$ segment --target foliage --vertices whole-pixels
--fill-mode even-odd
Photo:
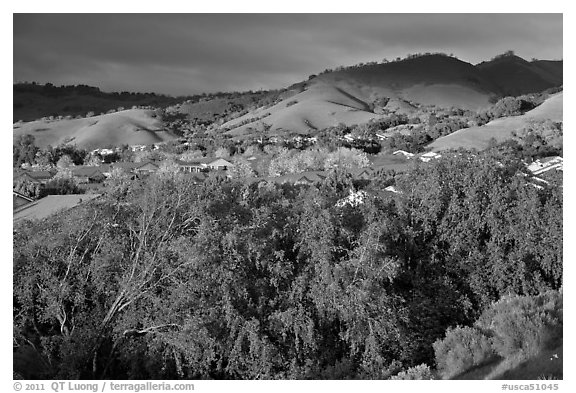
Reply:
[[[433,373],[430,369],[428,365],[424,364],[419,365],[410,368],[405,371],[403,371],[394,376],[390,377],[390,380],[431,380],[435,379]]]
[[[43,197],[49,195],[58,195],[77,194],[81,194],[85,192],[77,186],[78,185],[74,179],[70,174],[66,174],[60,171],[55,177],[47,182],[40,190],[38,197]]]
[[[482,314],[477,322],[478,326],[491,333],[494,348],[501,356],[506,357],[520,354],[526,357],[534,356],[551,345],[555,345],[558,339],[562,337],[563,321],[563,299],[561,291],[549,291],[536,296],[515,296],[505,297],[494,304]]]
[[[316,186],[245,182],[213,175],[199,186],[187,177],[152,175],[144,180],[134,180],[115,172],[107,182],[111,190],[94,202],[38,222],[22,222],[14,227],[14,370],[27,379],[36,371],[46,378],[131,379],[268,379],[349,378],[386,379],[406,369],[402,377],[428,376],[425,365],[434,362],[434,342],[445,337],[447,327],[471,325],[492,303],[506,294],[533,295],[559,288],[562,282],[562,187],[530,188],[518,174],[523,163],[489,154],[444,156],[427,164],[417,163],[405,174],[382,174],[381,182],[365,188],[367,194],[358,205],[337,203],[356,189],[351,176],[339,166]],[[483,342],[469,334],[465,345],[454,339],[460,358],[479,362]],[[289,153],[287,149],[274,149],[277,156],[314,158],[335,153],[330,151]],[[511,316],[496,323],[492,337],[517,324]],[[541,321],[555,322],[544,306],[520,315],[545,315]],[[378,186],[392,181],[401,194],[386,193]],[[24,366],[33,361],[42,366],[33,370]],[[505,349],[516,339],[501,338]]]
[[[28,134],[24,134],[17,137],[13,145],[13,167],[19,167],[25,163],[30,164],[30,165],[34,163],[36,155],[39,149],[33,144],[35,140],[34,136]]]
[[[33,182],[25,178],[20,178],[14,186],[14,190],[22,194],[31,198],[36,199],[40,197],[42,190],[42,185],[36,182]]]
[[[62,155],[59,159],[56,164],[57,167],[61,169],[68,168],[74,165],[74,163],[70,157],[71,156],[66,155]]]
[[[494,358],[495,354],[489,338],[476,328],[458,326],[452,329],[447,329],[445,339],[436,341],[433,345],[435,353],[436,363],[439,371],[444,379],[449,379],[475,366],[481,365],[486,362]]]

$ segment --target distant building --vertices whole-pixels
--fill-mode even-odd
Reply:
[[[24,171],[18,175],[14,176],[13,181],[15,183],[23,179],[25,179],[33,183],[40,184],[45,184],[55,176],[55,172],[47,171]]]
[[[527,168],[529,170],[535,175],[539,175],[553,169],[563,171],[563,158],[559,156],[552,157],[548,157],[537,160],[530,164]]]
[[[441,157],[441,155],[437,153],[433,152],[427,152],[429,153],[425,153],[420,156],[419,159],[424,162],[428,162],[434,159],[437,159]]]
[[[80,184],[97,183],[102,182],[106,177],[104,173],[102,168],[98,166],[75,166],[71,170],[72,175],[76,181]]]
[[[414,157],[414,154],[412,153],[407,152],[403,150],[398,150],[392,153],[394,155],[400,156],[399,155],[403,156],[407,159]]]
[[[202,160],[185,161],[179,160],[175,160],[176,165],[178,165],[181,172],[188,173],[197,173],[204,172],[208,170],[207,163],[203,162],[200,161]]]
[[[13,190],[13,210],[15,210],[18,208],[34,201],[33,199],[26,196],[18,192]]]
[[[99,194],[72,194],[70,195],[50,195],[36,201],[31,202],[13,210],[13,221],[14,223],[25,220],[43,219],[52,215],[66,211],[82,204],[93,200],[99,197]]]
[[[352,169],[351,168],[350,173],[354,179],[366,180],[370,180],[373,179],[374,175],[374,170],[371,168],[355,168],[357,169]]]
[[[272,177],[267,178],[266,181],[275,183],[279,184],[283,184],[288,183],[298,185],[302,185],[304,184],[309,185],[321,182],[327,177],[326,173],[322,171],[307,171],[309,172],[304,172],[292,174],[288,174],[280,176]]]
[[[139,163],[133,168],[133,172],[138,175],[146,175],[157,172],[159,169],[159,165],[154,162],[150,161],[146,161],[148,162],[143,162]]]
[[[384,190],[389,192],[396,193],[401,193],[400,191],[395,188],[395,187],[391,185],[391,186],[386,187]]]
[[[234,164],[222,158],[219,158],[212,161],[207,164],[208,168],[215,170],[226,170],[232,167],[234,167]]]

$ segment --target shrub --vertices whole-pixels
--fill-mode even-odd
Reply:
[[[446,336],[443,340],[437,340],[433,345],[437,367],[443,378],[448,379],[457,375],[475,366],[481,365],[494,357],[494,352],[491,346],[490,338],[485,335],[478,329],[471,327],[458,327],[451,329],[447,329]]]
[[[488,331],[493,335],[492,339],[493,347],[499,355],[506,357],[519,354],[528,357],[536,355],[540,350],[547,348],[562,337],[563,317],[562,312],[563,308],[562,291],[549,291],[537,296],[514,296],[506,297],[495,303],[483,313],[477,322],[477,326]]]
[[[423,364],[410,368],[394,376],[390,377],[390,380],[433,380],[434,376],[428,365]]]

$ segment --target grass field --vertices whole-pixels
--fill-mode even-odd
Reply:
[[[15,125],[13,132],[14,139],[23,134],[30,134],[34,136],[36,145],[40,147],[56,146],[64,142],[69,141],[79,147],[90,149],[112,146],[144,144],[151,144],[172,139],[176,137],[163,129],[160,121],[153,117],[153,111],[141,109],[132,109],[119,112],[80,119],[49,121],[36,121]]]

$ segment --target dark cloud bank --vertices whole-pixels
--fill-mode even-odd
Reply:
[[[562,14],[209,14],[14,14],[14,81],[33,81],[66,84],[82,83],[97,86],[106,91],[152,91],[176,95],[209,92],[283,87],[327,68],[395,57],[417,52],[438,51],[453,53],[464,61],[477,63],[510,49],[525,58],[562,59]]]

